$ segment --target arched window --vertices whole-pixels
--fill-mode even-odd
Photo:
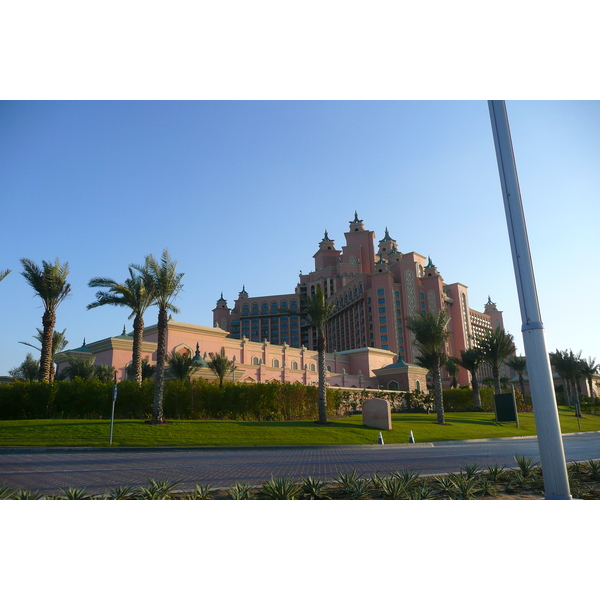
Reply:
[[[416,380],[415,385],[416,392],[417,391],[421,391],[421,385],[419,380]]]
[[[280,363],[279,359],[276,358],[272,360],[272,366],[275,368],[280,368]]]
[[[388,389],[392,391],[398,391],[399,389],[399,385],[397,381],[390,381],[388,384]]]
[[[326,369],[328,372],[332,372],[332,369],[330,365],[328,365],[327,364]]]
[[[292,361],[291,365],[291,369],[298,370],[298,362],[296,361]]]
[[[316,367],[314,363],[311,363],[309,367],[310,370],[312,371],[316,371]]]
[[[261,364],[260,359],[259,357],[255,356],[251,358],[253,359],[252,360],[251,364],[254,365],[259,365]]]

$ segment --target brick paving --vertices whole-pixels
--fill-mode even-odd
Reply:
[[[360,474],[386,473],[401,469],[414,469],[426,474],[447,473],[467,464],[516,466],[514,454],[523,454],[539,460],[537,439],[533,437],[480,441],[406,445],[242,448],[138,449],[0,449],[0,483],[14,488],[38,490],[44,494],[56,492],[65,487],[85,487],[88,492],[97,493],[122,485],[146,485],[149,478],[179,482],[178,489],[191,491],[197,482],[216,488],[227,488],[236,482],[258,485],[272,476],[289,477],[298,480],[308,474],[328,481],[340,473],[355,470]],[[564,437],[567,460],[581,460],[600,457],[600,432]]]

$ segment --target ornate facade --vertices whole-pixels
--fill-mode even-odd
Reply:
[[[222,294],[214,311],[214,322],[236,339],[247,339],[254,342],[268,341],[274,344],[287,344],[293,347],[316,348],[315,332],[300,315],[291,315],[288,311],[301,311],[304,299],[315,293],[316,287],[320,285],[328,301],[335,304],[336,310],[328,325],[327,332],[328,351],[332,353],[367,348],[376,348],[388,351],[406,364],[413,363],[416,355],[413,336],[406,326],[406,319],[423,312],[443,310],[448,313],[450,337],[447,347],[447,355],[460,356],[460,350],[472,347],[474,336],[487,328],[503,327],[502,313],[490,299],[481,313],[469,307],[468,287],[460,283],[446,284],[431,259],[414,252],[402,253],[387,229],[375,248],[375,233],[367,229],[356,213],[345,235],[345,245],[338,249],[326,230],[314,257],[315,270],[300,277],[294,293],[274,296],[250,297],[244,286],[231,310]],[[459,384],[469,384],[469,374],[461,369]]]

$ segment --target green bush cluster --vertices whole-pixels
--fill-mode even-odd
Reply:
[[[443,390],[444,402],[444,410],[450,412],[460,412],[469,411],[474,408],[473,393],[471,389],[459,388]],[[490,412],[494,412],[494,393],[492,389],[486,388],[480,388],[480,394],[483,411]]]
[[[166,417],[170,419],[221,419],[263,421],[280,421],[318,418],[317,399],[318,391],[316,387],[287,383],[225,384],[222,389],[214,382],[199,379],[192,381],[169,381],[165,383],[164,405]],[[0,420],[60,418],[110,418],[112,406],[113,384],[101,382],[97,379],[88,380],[77,378],[73,381],[59,381],[52,383],[18,381],[11,384],[0,384]],[[131,381],[123,381],[118,384],[117,401],[115,407],[115,418],[132,419],[148,418],[152,410],[154,382],[145,380],[141,386]],[[328,411],[331,417],[337,415],[341,405],[341,391],[333,389],[328,389]]]

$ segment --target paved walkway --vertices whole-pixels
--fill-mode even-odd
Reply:
[[[52,493],[69,486],[84,487],[92,494],[121,485],[145,485],[149,478],[180,482],[178,489],[192,490],[196,483],[210,484],[214,488],[225,488],[237,482],[257,485],[274,475],[297,479],[309,475],[324,479],[331,479],[340,473],[355,470],[360,474],[386,473],[402,469],[414,469],[426,474],[448,473],[468,464],[515,466],[514,454],[522,454],[539,460],[537,437],[524,437],[408,445],[341,446],[245,448],[77,449],[50,449],[0,448],[0,483],[13,488],[36,489],[43,493]],[[568,461],[600,458],[600,432],[563,435],[566,456]]]

